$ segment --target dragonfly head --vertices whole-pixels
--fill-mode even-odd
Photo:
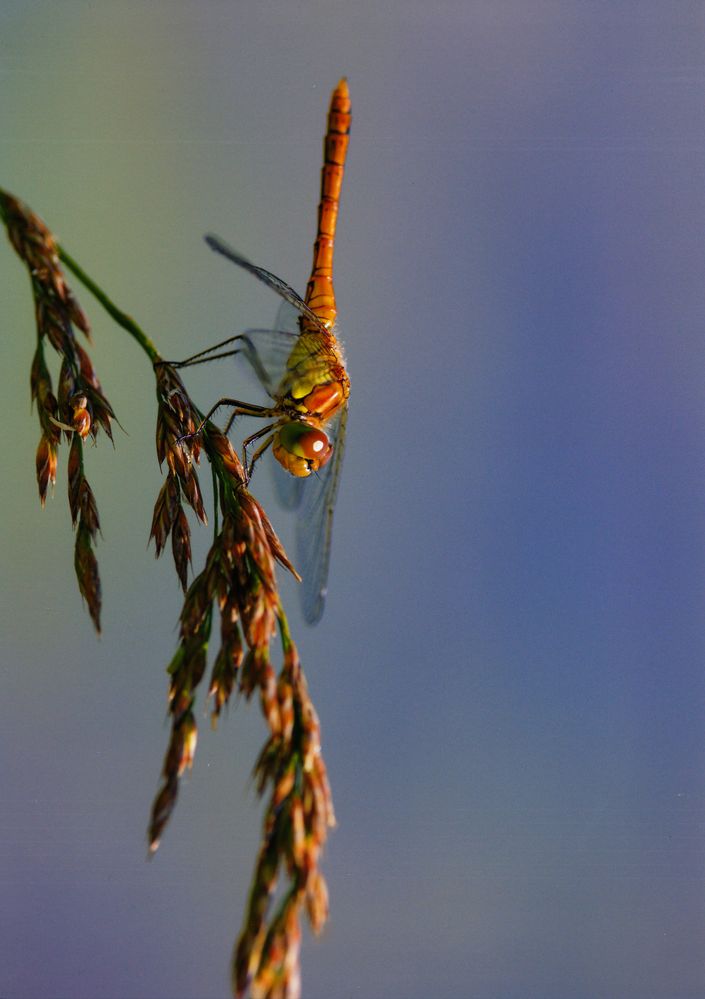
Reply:
[[[324,432],[301,421],[292,421],[283,424],[274,432],[273,451],[276,458],[289,473],[298,477],[304,477],[324,466],[331,458],[333,451],[333,446]]]

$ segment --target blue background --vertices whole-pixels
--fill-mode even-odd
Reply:
[[[301,624],[293,586],[286,589],[293,625],[319,714],[339,822],[325,858],[333,914],[321,941],[303,944],[304,995],[312,999],[701,999],[704,994],[705,530],[705,187],[705,15],[699,2],[508,0],[422,3],[32,2],[5,0],[0,8],[0,184],[28,201],[114,299],[141,322],[166,356],[180,358],[243,328],[271,323],[277,304],[270,293],[209,252],[200,237],[211,229],[303,291],[310,264],[325,113],[330,91],[343,73],[349,77],[354,117],[336,254],[336,286],[353,390],[327,612],[316,630]],[[2,768],[0,991],[4,997],[214,997],[226,995],[229,953],[244,907],[262,817],[248,775],[265,734],[258,709],[239,706],[211,734],[200,702],[201,735],[196,762],[155,860],[147,865],[144,831],[167,739],[164,669],[174,649],[180,598],[170,560],[156,563],[146,543],[160,475],[154,458],[154,380],[140,350],[77,288],[94,326],[93,362],[126,432],[88,452],[87,467],[103,524],[104,636],[97,641],[74,585],[64,455],[55,497],[40,511],[33,469],[38,431],[27,388],[35,335],[27,276],[8,248],[0,245],[3,297],[1,385],[3,437],[0,725]],[[227,361],[187,375],[199,406],[252,384]],[[260,474],[255,487],[286,539],[291,530]],[[211,532],[196,529],[194,564],[201,565]]]

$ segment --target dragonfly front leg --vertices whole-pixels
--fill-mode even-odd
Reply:
[[[176,443],[179,444],[189,439],[199,436],[210,419],[219,408],[226,405],[234,407],[229,425],[236,416],[241,415],[260,417],[267,417],[273,415],[272,410],[267,407],[244,403],[242,401],[229,398],[223,398],[217,401],[203,419],[195,431],[181,436],[176,439]]]
[[[270,433],[277,424],[270,424],[248,437],[243,443],[243,466],[246,472],[247,482],[249,483],[255,463],[266,451],[272,444],[274,435]],[[270,435],[255,452],[248,463],[247,450],[250,445],[268,433]]]
[[[273,415],[271,410],[266,407],[258,407],[248,404],[238,404],[231,414],[223,431],[224,437],[228,435],[236,418],[241,415],[258,416],[264,416]],[[260,435],[256,434],[255,437]]]
[[[246,358],[262,383],[266,386],[270,379],[265,366],[260,358],[258,347],[254,343],[252,337],[259,334],[265,335],[275,333],[287,347],[287,356],[299,334],[287,331],[253,328],[228,338],[185,359],[178,361],[157,360],[154,366],[167,365],[179,369],[206,363],[210,361],[243,354]],[[222,348],[235,343],[239,344],[232,349],[218,353],[214,353]]]
[[[220,354],[213,354],[213,352],[219,349],[242,339],[245,334],[238,334],[222,341],[181,361],[157,361],[156,364],[167,364],[175,368],[182,368],[208,362],[208,361],[235,355],[242,352],[242,348],[239,347],[227,352]]]

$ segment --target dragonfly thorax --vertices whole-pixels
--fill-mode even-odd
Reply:
[[[340,407],[346,399],[347,375],[345,375],[346,383],[341,380],[330,381],[313,385],[296,386],[290,394],[290,400],[297,412],[310,416],[316,419],[327,421]]]
[[[331,459],[333,447],[325,433],[320,429],[302,421],[298,420],[284,423],[275,430],[272,443],[273,453],[285,470],[296,477],[305,477],[323,467]]]

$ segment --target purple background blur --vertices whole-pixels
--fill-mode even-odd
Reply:
[[[322,940],[303,945],[304,996],[312,999],[701,999],[705,994],[705,462],[705,13],[698,2],[527,0],[354,3],[99,2],[3,0],[0,10],[0,183],[38,210],[72,253],[147,330],[167,357],[178,358],[275,315],[275,297],[208,251],[200,237],[211,229],[303,291],[310,265],[326,105],[339,76],[349,76],[354,120],[339,226],[336,287],[353,391],[327,613],[314,631],[302,626],[292,586],[286,596],[323,731],[339,822],[325,859],[333,912]],[[154,458],[154,381],[142,353],[78,287],[94,325],[93,363],[127,433],[88,451],[87,468],[103,523],[104,636],[96,640],[74,584],[64,452],[56,498],[39,510],[33,465],[38,432],[27,390],[34,335],[27,274],[0,240],[4,319],[0,368],[5,467],[2,479],[0,993],[6,999],[185,999],[227,996],[229,952],[243,912],[262,817],[248,775],[265,734],[257,707],[238,706],[212,735],[204,715],[197,760],[157,857],[146,864],[145,827],[167,740],[165,667],[173,653],[180,600],[170,559],[156,563],[145,542],[161,477]],[[201,406],[251,383],[232,362],[188,374],[187,384]],[[286,539],[289,529],[262,473],[254,485]],[[195,566],[201,565],[211,531],[197,530]]]

